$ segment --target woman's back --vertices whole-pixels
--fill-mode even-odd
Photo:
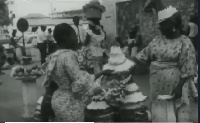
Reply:
[[[83,113],[86,104],[84,103],[83,96],[90,89],[92,85],[94,80],[94,76],[93,75],[89,75],[87,72],[80,70],[77,58],[75,52],[71,50],[58,50],[57,52],[52,55],[53,56],[57,53],[58,55],[56,61],[53,57],[52,60],[51,58],[50,65],[48,66],[55,65],[50,75],[50,79],[54,81],[58,85],[58,89],[54,92],[52,99],[52,107],[55,113],[56,117],[55,121],[64,121],[69,122],[67,121],[72,121],[76,122],[85,120],[84,119]]]
[[[56,61],[55,66],[50,77],[52,80],[56,82],[59,87],[60,88],[69,90],[67,89],[70,89],[70,84],[71,82],[70,75],[68,75],[72,73],[69,73],[66,71],[67,66],[73,65],[70,63],[73,62],[74,62],[73,64],[77,62],[74,61],[76,61],[75,57],[73,56],[75,56],[75,52],[74,52],[70,50],[67,50],[63,53],[59,54],[59,55]],[[68,61],[65,60],[68,59]],[[71,62],[67,62],[70,61],[71,61]]]

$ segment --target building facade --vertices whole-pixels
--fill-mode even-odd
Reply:
[[[82,10],[83,9],[78,9],[80,10],[73,10],[69,11],[57,12],[51,14],[51,17],[54,18],[58,19],[59,18],[63,19],[70,18],[74,18],[72,17],[77,16],[81,18],[82,20],[84,18],[84,14]]]
[[[106,7],[106,12],[104,13],[103,14],[102,18],[101,23],[104,27],[105,32],[106,30],[107,36],[107,43],[110,44],[118,34],[123,40],[127,40],[127,34],[131,26],[135,24],[139,24],[140,26],[140,32],[142,36],[144,47],[149,44],[156,35],[160,35],[160,33],[158,29],[158,25],[156,24],[157,18],[157,11],[151,11],[153,7],[150,7],[150,11],[145,11],[145,8],[147,0],[117,0],[116,1],[112,0],[102,0],[102,4]],[[186,29],[189,17],[189,14],[195,11],[198,11],[197,0],[148,0],[152,4],[151,6],[161,6],[159,5],[154,5],[153,4],[157,3],[161,3],[165,6],[167,6],[171,5],[177,8],[181,13],[182,14],[183,28]]]

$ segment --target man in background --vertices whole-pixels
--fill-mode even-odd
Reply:
[[[47,40],[48,42],[48,54],[50,54],[56,51],[57,50],[57,46],[56,42],[53,37],[51,33],[52,33],[52,31],[50,27],[48,30]]]
[[[8,43],[14,47],[14,52],[13,50],[14,54],[14,62],[18,63],[19,65],[20,61],[17,57],[16,50],[18,48],[20,48],[23,56],[25,55],[25,51],[24,47],[19,45],[18,43],[19,41],[22,37],[22,36],[17,39],[15,39],[17,31],[18,30],[13,30],[11,39],[9,40],[12,42]],[[12,59],[8,59],[12,65],[13,61]]]
[[[80,20],[78,16],[77,16],[73,17],[73,19],[74,25],[73,23],[72,27],[75,31],[77,36],[79,46],[82,46],[86,38],[86,33],[82,26],[79,24]]]
[[[41,54],[41,64],[45,63],[45,60],[47,52],[46,49],[47,51],[47,36],[45,32],[46,30],[46,26],[41,26],[41,32],[38,33],[37,40],[37,45],[39,50]]]

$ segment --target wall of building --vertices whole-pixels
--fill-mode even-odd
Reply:
[[[117,34],[117,29],[116,24],[117,26],[116,15],[116,6],[115,4],[119,2],[129,1],[131,0],[103,0],[101,1],[102,5],[104,5],[106,8],[106,12],[102,14],[102,18],[101,23],[104,27],[104,29],[106,32],[107,36],[107,40],[106,41],[109,48],[110,43],[114,40],[114,39]]]
[[[54,18],[63,18],[61,19],[66,18],[64,19],[69,18],[73,18],[75,16],[79,16],[80,18],[84,18],[84,14],[82,10],[83,9],[78,9],[80,10],[75,10],[67,11],[59,12],[55,13],[57,12],[51,14],[51,17]]]
[[[158,29],[158,25],[156,24],[157,18],[157,13],[147,13],[142,10],[142,8],[141,7],[138,13],[137,19],[139,19],[140,29],[141,29],[140,32],[142,36],[144,47],[149,44],[156,35],[160,35],[160,33]],[[116,0],[118,1],[110,0],[102,0],[102,4],[106,7],[106,12],[104,13],[103,14],[101,22],[104,27],[105,32],[106,30],[107,36],[107,40],[108,44],[112,41],[113,41],[117,33],[116,31],[117,26],[116,15],[116,5],[114,5],[118,2],[122,2],[127,0]],[[182,17],[184,28],[185,29],[186,29],[189,17],[189,14],[196,9],[197,10],[195,7],[197,0],[162,0],[163,4],[166,6],[167,6],[171,5],[175,7],[182,13]]]
[[[144,46],[148,45],[156,35],[159,35],[160,33],[158,29],[158,25],[156,24],[157,18],[157,14],[155,13],[146,13],[143,11],[141,11],[140,21],[141,32],[144,44]],[[182,16],[183,29],[186,31],[189,18],[189,14],[194,11],[195,11],[195,4],[196,0],[162,0],[162,2],[165,6],[169,6],[170,5],[175,7],[181,12]]]

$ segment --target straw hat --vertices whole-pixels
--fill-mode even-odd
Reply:
[[[132,67],[136,64],[135,63],[126,58],[124,53],[122,51],[118,42],[114,42],[111,47],[110,56],[109,55],[108,63],[107,64],[103,66],[103,70],[110,70],[119,71],[117,72],[122,71],[127,71]]]
[[[170,6],[165,9],[158,12],[158,19],[157,23],[159,23],[171,17],[173,17],[171,16],[179,11],[175,8],[171,6]]]

